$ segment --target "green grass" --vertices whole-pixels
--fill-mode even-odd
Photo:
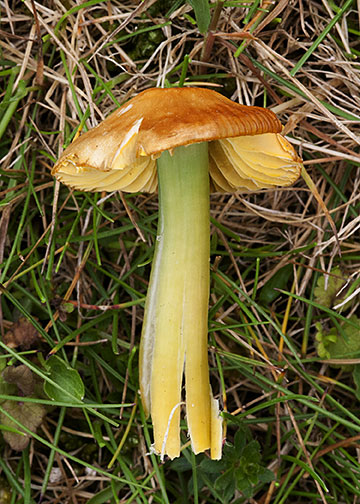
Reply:
[[[349,316],[359,315],[359,295],[342,312],[333,306],[359,288],[359,189],[360,177],[358,91],[360,82],[357,2],[349,0],[329,3],[330,14],[322,2],[293,2],[271,16],[280,4],[235,1],[210,4],[210,12],[222,6],[217,31],[230,34],[245,27],[258,39],[216,37],[205,52],[212,56],[201,64],[201,42],[211,43],[213,38],[200,33],[196,21],[204,26],[208,4],[199,3],[195,12],[184,2],[157,1],[135,12],[135,3],[96,1],[38,5],[35,18],[31,3],[17,3],[2,12],[0,51],[0,329],[0,502],[7,503],[201,503],[360,503],[360,466],[357,454],[360,438],[360,395],[357,380],[358,363],[333,367],[317,354],[315,337],[318,323],[325,338],[335,327],[340,339],[360,331],[359,322]],[[151,451],[152,431],[150,420],[145,418],[138,395],[138,347],[157,226],[157,196],[144,194],[93,194],[74,191],[55,183],[49,172],[62,149],[72,141],[78,129],[88,129],[137,92],[158,85],[180,85],[206,85],[250,105],[275,107],[288,135],[298,145],[305,164],[336,225],[341,254],[326,218],[302,179],[292,188],[253,194],[211,195],[211,288],[209,308],[209,357],[212,385],[227,419],[227,438],[222,462],[212,462],[205,453],[194,457],[187,442],[186,425],[182,423],[183,452],[179,459],[162,463]],[[317,286],[336,265],[349,283],[339,297],[320,303]],[[18,449],[26,434],[29,438],[28,446]],[[39,21],[40,38],[32,27]]]

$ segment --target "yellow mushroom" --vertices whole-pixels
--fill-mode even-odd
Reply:
[[[82,135],[65,150],[52,172],[58,180],[79,190],[98,191],[154,192],[159,189],[159,218],[157,238],[145,309],[140,348],[140,393],[145,412],[151,415],[154,432],[154,451],[162,456],[177,457],[180,453],[180,419],[183,401],[182,385],[185,374],[185,408],[192,449],[196,454],[210,448],[212,459],[221,458],[223,435],[218,401],[214,399],[210,386],[207,350],[207,319],[209,288],[209,189],[225,192],[244,191],[291,185],[300,175],[301,161],[290,144],[281,134],[282,126],[274,114],[268,109],[240,105],[211,90],[196,88],[153,88],[139,94],[114,112],[95,128]]]

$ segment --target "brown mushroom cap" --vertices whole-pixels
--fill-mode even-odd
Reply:
[[[77,138],[65,151],[52,170],[53,175],[66,184],[77,189],[90,191],[103,190],[107,191],[120,190],[131,192],[140,191],[153,192],[157,189],[156,160],[165,149],[171,151],[178,146],[210,141],[210,173],[215,190],[230,191],[241,189],[251,190],[278,185],[290,185],[298,178],[301,162],[290,144],[279,134],[282,127],[274,113],[267,109],[240,105],[211,90],[199,88],[152,88],[142,92],[114,112],[96,127]]]

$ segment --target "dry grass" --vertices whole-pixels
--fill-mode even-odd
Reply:
[[[179,84],[187,55],[190,59],[184,84],[211,87],[244,104],[266,106],[275,111],[285,126],[284,132],[298,150],[338,230],[335,238],[326,215],[302,179],[291,189],[255,193],[212,196],[212,286],[210,302],[210,360],[214,367],[214,387],[227,404],[227,409],[261,444],[262,463],[275,472],[277,483],[257,483],[253,498],[243,498],[238,490],[231,502],[275,503],[360,503],[359,468],[359,404],[351,369],[333,368],[317,355],[315,343],[316,323],[320,323],[324,334],[334,327],[344,332],[343,320],[359,314],[360,252],[360,139],[359,2],[303,1],[224,2],[214,32],[204,35],[198,31],[191,5],[182,1],[79,1],[15,2],[1,1],[0,176],[0,280],[3,285],[1,321],[2,340],[22,315],[41,333],[41,339],[28,351],[23,343],[10,351],[2,342],[0,363],[24,363],[41,382],[48,379],[45,357],[62,340],[58,354],[81,374],[90,408],[65,405],[59,399],[50,407],[29,446],[21,453],[0,440],[0,502],[84,503],[117,502],[226,502],[197,458],[186,447],[178,465],[162,464],[149,452],[149,432],[140,408],[133,408],[137,389],[137,349],[156,223],[157,196],[115,194],[85,196],[54,184],[49,168],[73,137],[79,124],[84,128],[93,127],[118,105],[147,87]],[[342,294],[323,309],[313,296],[318,280],[336,266],[347,283]],[[124,434],[124,445],[111,470],[106,467]],[[350,308],[333,309],[347,292],[352,296]],[[60,302],[64,298],[80,309],[67,314]],[[229,422],[228,439],[232,443],[239,424]],[[119,310],[99,310],[95,305],[109,306],[128,302]],[[49,399],[38,388],[31,397],[34,402]],[[271,290],[273,278],[282,293]],[[198,484],[187,487],[191,476]],[[29,328],[21,330],[26,340]]]

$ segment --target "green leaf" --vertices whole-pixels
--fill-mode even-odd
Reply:
[[[225,462],[222,460],[211,460],[207,458],[204,458],[199,465],[200,469],[208,474],[218,474],[223,470],[225,470],[226,466]]]
[[[244,430],[242,429],[238,429],[234,437],[234,443],[235,451],[238,457],[241,455],[245,447],[246,443],[246,434]]]
[[[60,389],[48,382],[45,382],[44,387],[45,393],[52,399],[58,401],[72,401],[75,399],[82,400],[85,393],[84,385],[78,371],[74,369],[57,356],[50,357],[46,363],[48,370],[50,379],[59,385]]]
[[[258,482],[258,476],[260,469],[260,468],[259,464],[255,463],[251,463],[247,465],[246,470],[246,475],[248,482],[252,485],[256,485]]]
[[[219,495],[221,493],[222,502],[226,503],[232,499],[236,489],[242,492],[243,496],[250,498],[255,490],[252,488],[260,482],[268,482],[274,480],[274,474],[270,471],[261,465],[261,448],[259,442],[252,439],[252,434],[248,427],[242,426],[235,431],[233,444],[226,442],[224,448],[223,453],[223,457],[221,461],[212,461],[204,458],[198,465],[198,474],[208,474],[213,481],[215,474],[223,473],[215,480],[215,488]]]
[[[226,502],[230,500],[233,496],[235,491],[235,482],[234,473],[232,468],[230,468],[215,480],[215,488],[220,492],[221,492]]]
[[[247,463],[257,463],[261,461],[260,449],[260,445],[256,440],[252,440],[244,449],[242,454],[245,459],[246,459]]]
[[[245,491],[249,488],[251,488],[251,486],[247,478],[240,474],[236,474],[236,486],[237,490],[244,492]],[[238,470],[235,472],[239,473],[240,471]]]
[[[251,486],[247,486],[241,490],[245,498],[250,499],[252,496],[254,492],[253,493],[253,488]]]
[[[261,470],[258,476],[259,481],[265,483],[269,483],[275,479],[275,477],[274,473],[270,470],[264,467],[261,467]]]
[[[337,328],[333,327],[326,331],[323,330],[321,324],[317,323],[316,326],[317,332],[315,337],[317,344],[317,351],[320,358],[327,359],[350,359],[358,356],[360,351],[360,330],[356,329],[352,324],[359,324],[360,320],[356,315],[352,315],[348,320],[352,323],[344,322],[341,326],[343,334],[340,334]],[[350,369],[349,367],[344,369]]]
[[[346,294],[346,289],[338,298],[337,295],[341,288],[346,282],[346,279],[338,266],[331,270],[331,275],[323,275],[318,278],[317,284],[314,290],[314,301],[326,307],[331,308],[335,304],[340,303]],[[351,301],[344,305],[343,310],[345,310],[352,305]]]
[[[28,402],[24,403],[8,400],[2,404],[3,409],[27,428],[33,432],[35,432],[38,426],[40,425],[45,414],[45,408],[41,405]],[[29,442],[30,438],[27,434],[21,432],[21,428],[1,410],[0,413],[0,423],[10,430],[3,432],[4,440],[10,445],[12,449],[20,451],[26,448]]]
[[[270,279],[262,288],[259,295],[259,303],[266,305],[270,304],[276,300],[281,294],[277,289],[286,289],[288,282],[290,278],[293,273],[293,267],[290,263],[276,272]]]
[[[192,465],[190,461],[183,457],[179,458],[178,458],[171,462],[171,469],[177,472],[182,472],[191,471],[192,467]]]
[[[208,0],[188,0],[188,2],[194,10],[196,20],[199,30],[202,34],[206,32],[209,26],[210,22],[210,8]]]

